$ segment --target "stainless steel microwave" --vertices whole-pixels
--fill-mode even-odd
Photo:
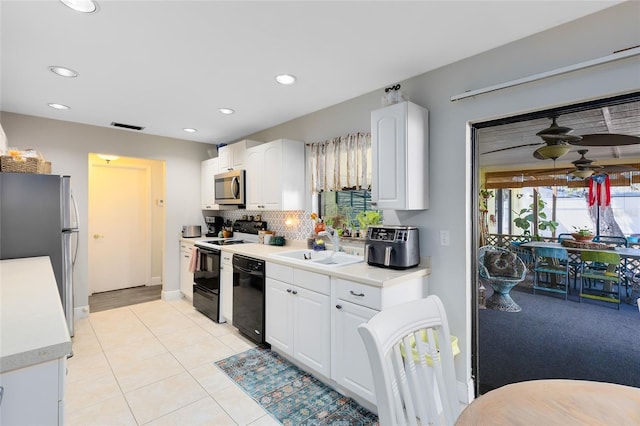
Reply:
[[[214,177],[215,203],[222,205],[245,205],[245,170],[233,170],[228,172],[215,175]]]

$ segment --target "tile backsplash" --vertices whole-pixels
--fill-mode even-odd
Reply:
[[[261,215],[263,221],[266,221],[268,229],[274,231],[277,235],[281,235],[290,240],[305,240],[313,233],[314,223],[310,216],[310,212],[304,211],[256,211],[239,209],[237,210],[225,210],[221,211],[217,214],[227,220],[235,221],[241,219],[243,215]]]

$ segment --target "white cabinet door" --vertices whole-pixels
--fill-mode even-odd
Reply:
[[[214,158],[212,159],[206,160],[201,163],[201,199],[202,209],[205,210],[217,209],[220,207],[215,202],[215,194],[214,177],[218,172],[218,158]]]
[[[263,172],[263,148],[260,146],[247,150],[245,158],[247,166],[246,171],[246,210],[254,210],[263,209],[262,198],[263,181],[266,177]]]
[[[330,297],[325,295],[294,286],[292,292],[294,303],[293,302],[294,358],[309,366],[326,377],[330,377],[331,348],[330,325]]]
[[[62,358],[4,373],[0,375],[0,384],[3,388],[3,396],[0,407],[0,425],[64,425],[64,381],[66,366],[66,359]]]
[[[283,149],[282,143],[278,142],[267,143],[263,147],[262,160],[263,158],[261,186],[261,204],[265,210],[283,210],[282,204],[284,186],[283,177],[283,169],[290,166],[283,163],[282,151]]]
[[[247,190],[246,209],[251,210],[259,209],[276,211],[281,210],[303,210],[305,206],[306,195],[305,188],[305,172],[304,143],[285,139],[280,139],[248,149],[245,154],[246,164]]]
[[[372,206],[379,209],[410,210],[428,209],[428,110],[410,102],[402,102],[376,110],[371,112],[372,150]]]
[[[333,349],[332,364],[332,378],[340,385],[376,405],[373,377],[367,352],[361,337],[356,329],[359,325],[366,322],[375,315],[378,311],[348,302],[337,298],[337,302],[331,311],[333,318],[331,334],[332,339],[331,344]]]
[[[179,270],[180,289],[186,299],[193,301],[193,273],[190,272],[189,268],[191,260],[191,256],[194,243],[180,242],[180,272]]]
[[[223,252],[221,254],[221,284],[220,296],[222,300],[221,308],[222,307],[221,316],[230,324],[232,324],[233,316],[233,277],[232,254]]]
[[[274,347],[289,355],[293,355],[293,348],[294,322],[292,321],[293,309],[293,300],[292,296],[293,288],[291,284],[286,283],[267,277],[265,283],[265,340]]]

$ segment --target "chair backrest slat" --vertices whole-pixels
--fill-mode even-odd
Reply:
[[[373,373],[379,420],[381,425],[394,425],[439,423],[453,424],[459,413],[451,338],[445,311],[438,296],[429,297],[397,306],[381,311],[365,324],[360,325],[358,329],[365,344]]]

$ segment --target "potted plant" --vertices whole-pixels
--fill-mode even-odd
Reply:
[[[590,241],[593,239],[594,235],[591,230],[587,227],[579,227],[573,226],[574,230],[576,231],[571,234],[574,239],[578,241]]]
[[[546,205],[545,201],[541,198],[538,198],[537,207],[537,217],[534,217],[534,205],[533,201],[527,208],[522,208],[519,212],[515,211],[513,212],[518,216],[514,220],[515,226],[523,230],[523,235],[531,237],[531,230],[534,219],[537,223],[537,230],[548,230],[553,233],[557,228],[559,224],[553,220],[548,220],[544,209]],[[539,235],[537,234],[532,237],[537,240],[541,239]]]
[[[367,234],[367,228],[372,225],[380,224],[382,220],[382,216],[380,212],[371,210],[372,211],[362,211],[355,216],[358,221],[360,226],[360,236],[363,237]]]

